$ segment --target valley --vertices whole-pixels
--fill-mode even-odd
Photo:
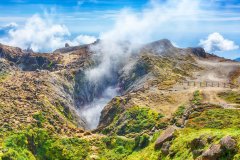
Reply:
[[[73,47],[68,46],[57,50],[52,53],[40,53],[28,52],[18,48],[0,44],[0,159],[6,160],[11,159],[87,159],[92,160],[103,159],[112,160],[123,159],[130,160],[134,159],[145,160],[195,159],[202,160],[232,159],[236,160],[240,158],[240,80],[240,63],[207,53],[201,48],[178,48],[173,46],[169,40],[164,39],[140,46],[132,53],[120,59],[113,56],[108,65],[108,73],[101,72],[101,67],[105,68],[106,63],[99,60],[93,49],[101,45],[102,41],[97,41],[91,44]],[[128,46],[124,46],[124,51],[127,50]],[[105,53],[99,50],[100,55]]]

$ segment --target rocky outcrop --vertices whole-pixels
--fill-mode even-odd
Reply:
[[[163,155],[168,155],[169,154],[169,150],[171,146],[171,144],[168,140],[167,142],[163,143],[161,149],[161,151]]]
[[[65,47],[69,47],[71,46],[67,43],[65,43]]]
[[[177,55],[180,55],[185,52],[183,52],[179,49],[173,46],[171,42],[170,41],[166,39],[161,39],[163,40],[156,41],[148,44],[144,46],[141,50],[141,52],[146,53],[151,53],[155,55],[165,56],[169,56],[173,57]]]
[[[222,153],[221,145],[219,144],[215,144],[213,145],[207,150],[202,154],[203,160],[218,160]]]
[[[164,130],[162,134],[160,136],[155,143],[155,149],[158,149],[162,147],[165,142],[170,141],[174,138],[174,134],[177,129],[175,126],[170,126],[165,130]]]
[[[226,136],[221,139],[219,144],[215,144],[211,145],[211,147],[202,154],[202,159],[205,160],[218,160],[219,158],[232,159],[237,150],[237,144],[236,140],[235,140],[230,136]]]
[[[74,46],[72,47],[68,45],[64,45],[66,46],[63,48],[58,49],[53,52],[54,53],[66,53],[75,51],[83,49],[86,49],[84,50],[88,49],[88,45]]]
[[[1,44],[0,45],[0,58],[4,58],[5,59],[13,62],[17,62],[17,61],[19,58],[20,57],[24,55],[23,51],[22,50],[22,49],[15,47],[8,46]]]
[[[206,53],[204,49],[199,47],[195,48],[190,48],[191,52],[195,55],[202,58],[207,58],[208,54],[209,53]]]
[[[220,140],[220,144],[223,149],[230,151],[235,151],[237,149],[237,145],[236,140],[235,140],[230,136],[226,136],[224,137]]]

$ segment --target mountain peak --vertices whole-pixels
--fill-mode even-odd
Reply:
[[[174,48],[174,47],[171,42],[170,40],[166,39],[160,39],[162,40],[155,41],[150,43],[145,46],[147,48],[157,48],[155,47],[159,48],[166,49]]]
[[[158,55],[162,55],[170,53],[172,53],[171,51],[175,49],[176,49],[168,39],[163,39],[161,40],[155,41],[148,44],[144,46],[142,50],[144,51],[142,52],[148,52],[153,53]]]

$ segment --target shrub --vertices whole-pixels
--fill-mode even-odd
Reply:
[[[143,136],[139,136],[135,137],[135,149],[142,149],[146,147],[146,145],[147,147],[150,141],[149,139],[151,138],[146,134],[141,135]]]

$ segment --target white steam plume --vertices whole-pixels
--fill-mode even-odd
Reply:
[[[110,100],[116,96],[117,96],[118,93],[117,88],[113,87],[108,87],[103,93],[103,94],[101,98],[97,98],[93,100],[93,102],[85,106],[81,109],[79,111],[80,116],[84,117],[86,121],[88,129],[95,129],[97,126],[98,125],[102,110],[109,101]]]
[[[194,21],[201,12],[200,6],[198,0],[193,1],[191,0],[169,0],[166,2],[160,2],[156,0],[152,0],[148,6],[140,12],[135,12],[129,9],[125,9],[118,15],[114,26],[111,30],[100,35],[101,42],[96,46],[92,48],[97,58],[100,63],[97,67],[92,69],[87,72],[89,79],[95,82],[100,81],[104,78],[111,77],[111,71],[114,70],[114,67],[117,67],[127,59],[139,45],[147,42],[151,41],[155,34],[160,33],[162,27],[172,21],[177,23],[176,27],[181,27],[181,25],[184,25],[184,22],[189,20]]]
[[[177,22],[176,28],[180,26],[186,21],[190,19],[192,21],[196,19],[198,14],[201,12],[198,0],[169,0],[165,3],[154,0],[144,9],[140,13],[127,9],[122,10],[122,12],[118,15],[114,26],[111,30],[100,35],[100,42],[91,49],[95,55],[94,57],[98,65],[94,68],[86,71],[87,78],[96,86],[101,85],[107,80],[110,80],[115,78],[116,73],[124,63],[128,61],[128,59],[134,52],[139,47],[143,44],[152,40],[152,37],[156,34],[161,33],[161,27],[171,22]],[[103,98],[95,99],[92,103],[87,106],[83,107],[82,114],[86,119],[91,129],[95,127],[99,120],[100,114],[103,108],[112,97],[106,96],[103,95]],[[117,91],[117,85],[111,90]],[[107,89],[104,93],[109,92]],[[114,95],[120,94],[116,92]]]

